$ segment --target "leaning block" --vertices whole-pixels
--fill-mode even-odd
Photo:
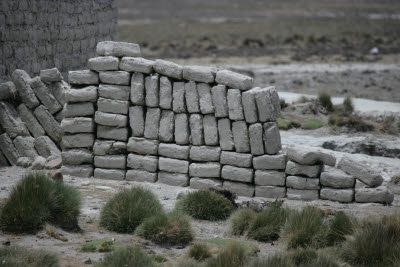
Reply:
[[[11,139],[7,133],[4,133],[0,135],[0,149],[8,160],[12,165],[16,165],[19,157],[21,156],[15,147]]]
[[[33,109],[40,105],[40,104],[30,85],[29,86],[29,82],[31,78],[24,70],[17,69],[12,73],[11,77],[14,84],[17,90],[18,94],[22,101],[24,103],[31,109]],[[1,115],[0,118],[2,117]]]
[[[340,161],[338,164],[338,168],[350,175],[354,176],[356,178],[371,187],[376,187],[380,186],[383,182],[383,177],[367,166],[364,165],[351,159],[347,156],[344,156]]]
[[[14,138],[18,136],[30,136],[29,132],[27,128],[21,120],[13,106],[9,103],[4,101],[0,101],[0,124],[2,127],[11,138]]]
[[[211,68],[212,67],[194,66],[184,66],[183,69],[183,78],[187,80],[192,81],[207,83],[213,83],[214,81],[215,73],[215,69]]]
[[[50,69],[40,70],[40,77],[41,81],[48,83],[54,82],[58,82],[62,80],[63,78],[61,74],[57,68],[54,68]]]
[[[49,111],[52,115],[53,114],[61,110],[62,108],[58,101],[57,101],[46,86],[40,79],[39,77],[34,77],[36,78],[31,79],[29,83],[30,83],[32,89],[38,98]]]
[[[39,156],[37,152],[34,147],[35,138],[34,140],[34,138],[29,136],[30,137],[17,136],[13,141],[14,144],[19,153],[22,157],[28,157],[34,160],[35,158]]]
[[[34,144],[35,148],[40,155],[46,158],[53,156],[59,157],[61,156],[61,152],[53,141],[47,136],[42,136],[35,138]]]
[[[225,85],[231,88],[237,88],[241,90],[247,90],[252,88],[253,86],[253,78],[237,73],[231,71],[225,70],[221,70],[216,73],[216,77],[215,80],[217,83]]]
[[[35,109],[34,114],[47,133],[54,141],[58,142],[61,140],[62,134],[61,128],[59,124],[49,112],[43,105],[41,105]]]
[[[17,108],[18,114],[23,122],[24,122],[26,126],[31,133],[35,138],[45,135],[46,133],[45,131],[36,118],[33,113],[26,105],[22,103]]]
[[[175,63],[168,61],[157,59],[154,64],[153,67],[156,72],[163,75],[180,80],[182,79],[182,74],[183,70],[182,66],[179,65]]]
[[[154,61],[145,59],[140,57],[123,57],[118,67],[122,70],[130,72],[137,72],[149,74],[152,73]]]

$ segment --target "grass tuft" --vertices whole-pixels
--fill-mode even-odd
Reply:
[[[60,265],[57,255],[52,253],[41,250],[32,249],[28,249],[23,247],[17,246],[4,246],[0,248],[0,265],[10,267],[26,267],[59,267]]]
[[[246,263],[248,259],[248,254],[246,253],[246,249],[238,243],[234,242],[233,242],[216,257],[211,259],[207,262],[206,267],[240,267],[245,266]]]
[[[212,255],[209,248],[207,244],[203,243],[195,243],[190,249],[188,253],[188,256],[198,261],[202,261],[207,260],[207,259],[212,257]]]
[[[103,209],[102,209],[100,217],[100,225],[112,231],[123,233],[133,233],[138,226],[146,219],[154,215],[162,213],[162,208],[161,204],[154,194],[149,190],[138,187],[134,187],[130,189],[125,189],[114,196],[108,201]]]
[[[295,266],[285,254],[281,253],[278,253],[263,259],[259,258],[255,259],[250,266],[251,267],[293,267]]]
[[[347,235],[353,234],[354,222],[351,217],[350,217],[345,213],[341,211],[340,210],[329,223],[329,227],[327,235],[327,245],[330,246],[336,245],[344,241],[345,241]]]
[[[233,213],[230,219],[230,233],[234,235],[239,236],[245,234],[248,230],[253,221],[256,217],[256,215],[255,211],[249,208],[243,208],[245,209],[240,209]]]
[[[279,129],[284,130],[288,130],[292,128],[297,128],[301,127],[301,123],[297,120],[291,120],[285,119],[281,117],[277,119],[277,121]]]
[[[333,104],[331,100],[331,96],[327,93],[323,92],[318,95],[318,101],[321,105],[322,106],[328,111],[333,111]]]
[[[144,253],[140,248],[131,246],[117,249],[112,253],[105,255],[104,259],[94,265],[96,267],[114,267],[118,266],[141,267],[154,267],[157,265],[153,261],[151,257]]]
[[[318,254],[316,249],[312,248],[298,248],[289,252],[288,255],[289,257],[296,266],[303,264],[309,263],[313,261],[317,258]]]
[[[320,128],[324,126],[324,123],[320,120],[316,118],[310,118],[308,119],[307,119],[303,127],[305,129],[310,130],[314,130]]]
[[[348,96],[344,99],[343,104],[344,112],[347,114],[352,114],[354,111],[354,106],[353,101],[351,97]]]

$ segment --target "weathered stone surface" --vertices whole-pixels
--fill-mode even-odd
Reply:
[[[17,95],[17,91],[15,85],[12,81],[10,81],[0,84],[0,100],[6,100],[15,99]]]
[[[146,94],[145,99],[146,106],[151,107],[158,107],[159,105],[159,76],[157,75],[150,75],[152,76],[147,76],[145,79],[145,90]]]
[[[220,146],[222,150],[233,150],[234,148],[234,143],[233,136],[231,128],[231,121],[228,119],[219,119],[218,122],[218,130]]]
[[[145,124],[144,137],[150,139],[158,139],[159,135],[159,127],[161,114],[161,110],[158,108],[148,108],[147,111],[145,122]]]
[[[192,81],[185,83],[184,87],[185,89],[185,94],[184,92],[186,103],[187,111],[190,113],[198,113],[200,112],[199,99],[199,95],[198,95],[196,83]]]
[[[40,79],[39,77],[32,78],[29,82],[32,89],[37,97],[49,111],[52,115],[53,114],[61,110],[62,108],[58,101],[55,99],[46,86]]]
[[[235,147],[236,152],[250,152],[250,148],[248,131],[247,126],[245,121],[236,121],[232,122],[232,130]]]
[[[258,115],[258,117],[259,121],[263,122],[270,121],[275,121],[280,115],[280,104],[279,97],[274,86],[270,86],[272,87],[263,88],[259,88],[255,90],[255,97],[257,105]]]
[[[336,158],[330,154],[324,152],[319,149],[308,147],[294,146],[290,146],[287,151],[287,155],[289,159],[290,160],[300,164],[307,165],[313,165],[318,163],[322,163],[329,166],[335,166],[336,162]]]
[[[283,172],[276,171],[272,170],[264,171],[266,170],[258,170],[256,171],[255,172],[255,183],[256,185],[267,186],[285,186],[286,180],[286,174]]]
[[[61,152],[62,161],[63,165],[76,165],[89,164],[93,163],[93,155],[91,151],[87,149],[72,149],[70,150],[65,150]]]
[[[174,186],[188,186],[189,184],[189,176],[186,174],[173,173],[163,172],[159,172],[158,175],[158,182]]]
[[[223,151],[222,150],[220,162],[222,164],[231,165],[239,167],[251,167],[252,165],[252,158],[253,158],[251,154],[240,153]]]
[[[256,186],[255,189],[255,197],[271,198],[274,199],[281,198],[285,198],[286,196],[286,189],[285,187],[269,186]]]
[[[323,199],[341,202],[344,203],[348,203],[353,202],[354,198],[354,190],[352,189],[338,189],[326,188],[322,188],[320,192],[320,198]]]
[[[1,167],[5,167],[9,166],[9,164],[7,159],[1,150],[0,151],[0,169]]]
[[[74,103],[76,104],[67,103],[64,107],[64,116],[65,118],[78,117],[92,116],[95,114],[94,105],[93,103]]]
[[[33,162],[33,159],[28,157],[19,157],[15,165],[20,167],[27,168],[31,166]]]
[[[21,136],[17,136],[13,141],[14,144],[19,153],[22,157],[28,157],[32,159],[34,159],[39,156],[37,152],[34,147],[35,138],[34,140],[34,138],[29,136],[30,137],[24,136],[26,137]]]
[[[319,179],[313,178],[309,178],[297,176],[288,176],[286,179],[286,186],[291,188],[298,189],[305,189],[309,190],[320,189],[319,183]]]
[[[49,170],[58,169],[62,167],[62,160],[59,156],[59,158],[52,159],[51,157],[46,159],[46,164],[45,162],[44,168]],[[61,172],[60,174],[62,175]]]
[[[127,167],[134,169],[138,169],[143,170],[150,172],[156,172],[158,167],[158,157],[152,156],[146,156],[135,154],[129,154],[127,160]]]
[[[158,151],[158,141],[156,140],[149,140],[144,138],[132,137],[130,137],[127,146],[127,150],[130,152],[134,152],[140,154],[157,155]]]
[[[30,76],[23,70],[17,69],[12,73],[11,78],[12,76],[12,81],[14,84],[18,92],[18,94],[22,101],[24,103],[31,109],[33,109],[40,105],[40,104],[33,91],[30,85],[29,86]]]
[[[121,71],[101,71],[99,74],[99,78],[102,83],[120,85],[129,85],[131,77],[129,72]]]
[[[128,114],[129,106],[129,102],[127,101],[116,100],[103,98],[98,98],[97,103],[97,110],[103,112],[118,114],[124,114],[124,115]]]
[[[211,89],[212,97],[212,101],[215,108],[215,117],[219,118],[224,117],[228,117],[229,112],[228,110],[227,95],[227,91],[226,87],[222,85],[217,85],[219,86],[215,86]]]
[[[244,182],[252,183],[253,181],[253,169],[247,168],[241,168],[233,166],[227,165],[226,165],[222,167],[221,177],[228,180]]]
[[[229,113],[229,118],[232,120],[244,120],[244,116],[242,102],[242,98],[241,93],[239,89],[228,89],[227,96],[228,109]]]
[[[129,108],[129,118],[130,126],[132,130],[132,136],[139,137],[143,136],[144,134],[145,125],[144,110],[143,106],[133,106]]]
[[[8,135],[12,138],[14,138],[18,136],[28,136],[30,135],[28,130],[24,123],[22,122],[13,106],[9,103],[4,101],[0,101],[0,124],[5,130]]]
[[[93,174],[93,166],[91,165],[63,165],[60,170],[60,172],[64,175],[68,175],[72,176],[88,178],[92,176]]]
[[[60,142],[62,135],[62,133],[60,125],[43,105],[41,105],[35,109],[34,114],[39,121],[42,126],[49,136],[56,142]]]
[[[81,133],[79,134],[69,135],[65,135],[62,137],[61,146],[63,149],[78,148],[89,148],[93,147],[94,142],[95,138],[93,134],[85,133]]]
[[[56,114],[54,114],[54,116],[55,120],[59,123],[61,123],[64,118],[64,110],[62,110]]]
[[[215,69],[211,68],[212,67],[194,66],[184,66],[183,69],[183,78],[187,80],[192,81],[207,83],[213,83],[215,78],[215,73],[216,73]]]
[[[173,144],[160,143],[158,149],[158,154],[165,157],[178,159],[182,159],[186,160],[189,159],[189,155],[190,147],[188,146],[184,146]]]
[[[223,184],[223,189],[226,189],[231,191],[235,193],[240,196],[251,197],[255,196],[254,195],[255,187],[252,185],[244,183],[233,182],[229,181],[224,181]]]
[[[175,122],[174,113],[171,111],[166,110],[162,110],[161,115],[159,131],[159,137],[160,141],[166,142],[170,142],[174,141],[174,128]]]
[[[197,84],[197,90],[199,97],[200,110],[202,114],[214,114],[215,109],[214,108],[213,102],[212,100],[211,89],[210,85],[205,83],[201,83]]]
[[[182,66],[172,62],[158,59],[154,62],[156,63],[153,65],[154,70],[158,73],[172,78],[179,79],[179,80],[182,79],[182,74],[183,70]]]
[[[355,201],[361,203],[375,203],[390,204],[394,201],[394,197],[393,193],[389,191],[387,187],[383,186],[378,186],[380,187],[372,188],[356,188],[355,191]]]
[[[160,98],[160,107],[163,109],[168,109],[168,110],[172,109],[172,84],[168,77],[162,76],[160,78],[160,90],[159,94]]]
[[[98,125],[97,128],[97,137],[100,138],[114,140],[123,141],[127,141],[128,139],[128,128],[118,128],[106,126]]]
[[[234,72],[226,70],[221,70],[216,73],[216,77],[215,80],[216,82],[227,86],[231,88],[237,88],[241,90],[247,90],[252,88],[253,86],[253,78]]]
[[[130,89],[132,89],[128,86],[116,85],[104,84],[100,84],[98,89],[98,93],[99,97],[107,98],[117,100],[129,101]]]
[[[99,71],[105,71],[114,70],[118,70],[119,62],[119,61],[118,57],[110,56],[102,56],[104,57],[100,57],[90,58],[88,61],[88,68],[92,70]]]
[[[331,168],[331,169],[325,171],[321,173],[320,180],[321,185],[328,187],[337,188],[353,188],[355,184],[355,180],[353,176],[347,174],[340,170]]]
[[[122,142],[109,140],[98,140],[100,139],[96,140],[93,147],[93,151],[94,155],[98,156],[111,155],[125,154],[127,150],[127,144],[126,142]]]
[[[261,124],[262,123],[254,123],[256,124],[251,124],[249,127],[249,134],[250,146],[251,154],[256,155],[263,155],[264,153],[263,133],[263,128]]]
[[[194,177],[190,179],[190,187],[194,189],[202,189],[217,188],[221,188],[222,186],[222,181],[217,179],[207,179],[195,177]]]
[[[278,125],[274,122],[270,122],[268,123],[264,123],[263,128],[264,132],[263,136],[264,144],[264,149],[266,153],[266,154],[273,155],[278,153],[281,149],[282,148],[281,143],[281,139]]]
[[[77,117],[73,118],[66,118],[62,120],[61,125],[61,129],[63,133],[90,133],[94,132],[95,128],[95,124],[92,118],[80,117]]]
[[[95,86],[89,86],[84,88],[76,89],[69,89],[65,91],[65,101],[69,103],[76,102],[94,102],[97,100],[98,96],[97,91],[97,87]]]
[[[277,155],[266,155],[255,157],[253,159],[253,165],[255,169],[260,170],[285,170],[286,166],[287,158],[285,154],[279,154]]]
[[[40,79],[44,82],[50,83],[51,82],[58,82],[62,80],[63,78],[61,74],[57,68],[54,68],[50,69],[40,70]]]
[[[19,153],[15,147],[11,139],[7,133],[4,133],[0,135],[0,148],[1,150],[8,160],[12,165],[16,165],[19,157],[20,157]]]
[[[184,173],[184,174],[188,173],[189,167],[189,161],[183,160],[174,159],[162,157],[159,157],[159,170],[162,171],[173,173]]]
[[[126,180],[130,181],[143,182],[147,182],[154,183],[158,180],[157,179],[158,174],[142,170],[128,170],[126,173]]]
[[[209,115],[204,115],[203,121],[204,135],[204,143],[207,145],[217,145],[219,144],[218,131],[217,121],[214,115],[208,114]]]
[[[140,48],[138,44],[124,42],[108,41],[102,41],[97,44],[96,49],[96,53],[100,56],[114,56],[118,57],[131,56],[136,56],[140,54]]]
[[[94,171],[93,177],[97,179],[117,180],[124,180],[126,171],[125,170],[115,169],[111,169],[95,168]]]
[[[100,125],[118,127],[126,127],[128,122],[128,119],[126,115],[117,114],[109,113],[105,113],[100,111],[96,111],[95,116],[95,122]]]
[[[220,159],[221,149],[218,147],[198,146],[192,146],[190,149],[190,159],[196,161],[219,161]]]
[[[196,177],[215,178],[219,178],[221,175],[221,165],[218,163],[191,163],[189,167],[189,175],[192,177]]]
[[[95,156],[94,159],[94,166],[96,167],[110,169],[125,169],[126,167],[126,156],[124,155],[108,155],[104,156]]]
[[[254,123],[258,121],[258,114],[255,96],[255,92],[260,88],[254,88],[250,90],[242,93],[242,102],[245,119],[247,123]]]
[[[379,174],[375,172],[375,171],[364,164],[364,165],[351,159],[347,156],[343,156],[341,160],[340,160],[338,164],[338,168],[347,173],[353,176],[361,181],[371,187],[375,187],[380,186],[383,182],[383,177]]]
[[[61,152],[53,141],[47,136],[42,136],[35,138],[34,146],[37,152],[42,156],[46,158],[53,156],[60,157],[61,157]]]
[[[22,103],[17,107],[18,113],[21,119],[25,124],[28,129],[35,138],[45,135],[46,133],[45,131],[36,118],[33,114],[33,113],[26,105]]]
[[[188,115],[183,113],[181,114],[176,114],[175,117],[175,133],[174,131],[176,145],[177,144],[181,144],[182,145],[189,144],[189,128]]]
[[[172,104],[173,108],[173,111],[177,113],[182,113],[186,112],[185,95],[185,87],[183,82],[174,82],[173,85],[173,100]]]
[[[154,61],[145,59],[140,57],[123,57],[120,62],[119,67],[122,71],[123,70],[130,72],[137,72],[149,74],[153,71],[153,67]]]
[[[83,85],[95,85],[99,84],[99,74],[96,72],[89,70],[79,70],[77,71],[69,71],[68,76],[68,81],[70,84]]]
[[[131,84],[130,101],[135,105],[144,105],[145,103],[145,84],[144,75],[141,73],[133,73],[132,75]]]
[[[202,115],[198,114],[191,114],[189,124],[190,122],[190,133],[191,131],[190,138],[190,143],[193,145],[204,145],[203,117]]]
[[[40,170],[44,169],[46,161],[47,160],[43,157],[39,156],[35,158],[32,163],[31,168],[33,170]]]
[[[287,188],[287,198],[291,200],[299,200],[308,201],[317,200],[319,197],[319,191],[317,190],[302,190]]]
[[[286,166],[285,172],[290,175],[304,175],[308,177],[314,178],[319,176],[324,167],[322,164],[312,165],[303,165],[290,161],[289,160]]]
[[[70,89],[70,88],[69,84],[64,81],[59,81],[61,82],[55,82],[47,85],[51,93],[60,104],[62,106],[64,106],[65,102],[65,91]]]

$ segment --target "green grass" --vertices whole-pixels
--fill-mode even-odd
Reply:
[[[303,264],[309,263],[316,259],[318,256],[317,250],[313,248],[298,248],[289,252],[288,255],[292,261],[296,266]]]
[[[168,260],[165,256],[158,254],[154,255],[153,254],[152,258],[155,262],[162,263],[167,262]]]
[[[293,267],[295,266],[287,255],[283,253],[277,253],[273,255],[266,258],[257,258],[251,263],[250,267]]]
[[[324,126],[324,123],[320,120],[316,118],[310,118],[309,120],[308,118],[303,126],[304,129],[309,130],[314,130],[320,128]]]
[[[197,240],[200,242],[207,243],[211,245],[215,245],[218,249],[219,250],[223,250],[230,246],[233,242],[238,244],[245,249],[246,252],[249,256],[253,256],[257,254],[260,250],[255,244],[248,242],[240,240],[235,241],[231,239],[226,239],[216,238],[214,239],[205,239]]]
[[[341,211],[339,211],[329,223],[329,227],[327,235],[327,245],[330,246],[336,245],[344,241],[345,241],[347,235],[349,235],[353,233],[354,224],[355,224],[354,220],[345,213]]]
[[[209,190],[201,190],[189,193],[179,200],[176,205],[176,209],[179,210],[196,219],[215,221],[227,219],[235,209],[235,208],[231,201],[226,198],[220,194],[214,192]]]
[[[4,246],[0,248],[0,265],[8,267],[57,267],[61,266],[59,262],[58,256],[53,253],[47,252],[42,250],[30,249],[18,246]]]
[[[234,235],[239,236],[245,234],[248,230],[250,226],[254,219],[255,219],[256,215],[255,211],[249,208],[243,208],[245,209],[240,209],[234,212],[231,217],[230,220],[230,233]]]
[[[350,114],[353,113],[354,109],[354,106],[353,101],[351,97],[348,96],[344,99],[343,104],[344,111],[346,114]]]
[[[333,111],[333,104],[331,100],[331,96],[328,94],[324,92],[323,92],[318,95],[318,102],[328,111]]]
[[[121,244],[116,243],[107,239],[99,239],[84,243],[81,249],[82,252],[97,252],[95,251],[102,252],[108,252],[120,247]]]
[[[153,261],[151,257],[149,256],[139,248],[131,246],[117,249],[112,253],[105,255],[104,259],[94,265],[96,267],[115,267],[119,266],[140,267],[154,267],[157,265]]]
[[[212,255],[210,251],[210,249],[207,244],[203,243],[195,243],[189,250],[188,255],[189,257],[194,259],[197,261],[202,261],[206,260],[211,257],[212,257]]]
[[[166,214],[157,214],[147,219],[137,228],[136,233],[140,236],[161,245],[186,245],[193,240],[193,231],[191,226],[190,217],[178,211],[176,211]]]
[[[249,256],[246,251],[246,250],[240,243],[232,242],[229,246],[224,249],[221,253],[219,253],[217,257],[211,259],[206,263],[206,267],[240,267],[245,266]]]
[[[297,128],[301,127],[301,123],[297,120],[288,120],[281,117],[277,119],[277,124],[278,122],[279,129],[284,130],[288,130],[292,128]]]
[[[0,222],[1,229],[6,232],[17,233],[35,233],[41,229],[46,222],[53,223],[67,230],[79,230],[78,217],[80,213],[81,201],[80,193],[75,189],[70,186],[66,185],[61,182],[54,182],[47,174],[40,172],[30,173],[23,177],[12,190],[1,209]]]
[[[146,219],[154,215],[162,213],[162,207],[160,202],[151,191],[140,187],[134,187],[130,189],[125,189],[115,195],[107,202],[100,215],[100,225],[112,231],[124,233],[133,233],[140,224]]]

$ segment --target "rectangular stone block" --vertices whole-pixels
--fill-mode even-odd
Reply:
[[[255,188],[254,185],[243,183],[234,182],[228,181],[224,181],[223,184],[223,189],[226,189],[231,191],[235,193],[240,196],[251,197],[255,196],[254,195]]]
[[[210,67],[196,66],[184,66],[183,69],[183,78],[187,80],[192,81],[207,83],[213,83],[215,78],[215,73],[216,73],[215,69]]]
[[[131,77],[129,72],[121,71],[100,71],[99,76],[99,78],[102,83],[120,85],[129,85]]]
[[[14,84],[17,90],[18,94],[22,101],[24,103],[31,109],[33,109],[40,105],[40,104],[29,83],[29,82],[31,78],[24,70],[17,69],[12,73],[11,77]],[[1,115],[0,118],[2,117]]]
[[[221,188],[222,186],[222,181],[217,179],[212,179],[193,177],[194,178],[190,178],[190,188],[197,189],[202,189],[217,188]]]
[[[95,114],[94,105],[93,103],[77,103],[73,104],[69,103],[66,103],[64,107],[64,116],[65,118],[78,117],[92,116]]]
[[[128,114],[129,106],[129,102],[127,101],[116,100],[103,98],[99,98],[97,101],[97,110],[103,112],[117,114],[122,114],[126,115]]]
[[[228,89],[227,96],[228,110],[229,114],[229,118],[232,120],[244,120],[243,108],[242,103],[242,98],[241,93],[239,89]]]
[[[0,151],[0,167],[5,167],[9,166],[8,160],[7,159],[1,150]]]
[[[127,141],[128,139],[128,128],[119,128],[111,127],[107,126],[97,125],[97,138],[107,139],[114,140],[123,141]]]
[[[168,77],[162,76],[160,78],[160,93],[159,91],[160,99],[160,107],[163,109],[168,109],[168,110],[172,109],[172,84]]]
[[[319,183],[319,179],[315,178],[309,178],[298,176],[288,176],[286,179],[286,186],[294,189],[298,189],[315,190],[320,189]]]
[[[65,101],[69,103],[84,102],[93,102],[97,101],[98,96],[97,91],[97,87],[93,86],[90,86],[78,89],[74,89],[72,88],[65,91]]]
[[[69,71],[68,76],[68,81],[70,84],[81,85],[95,85],[99,84],[99,74],[96,72],[89,70],[79,70],[77,71]]]
[[[124,180],[126,171],[125,170],[115,169],[111,169],[95,168],[94,171],[94,178],[98,179],[115,180]]]
[[[248,91],[242,93],[242,102],[245,119],[247,123],[254,123],[258,121],[258,114],[256,102],[255,97],[255,92],[260,88],[255,88]]]
[[[145,77],[145,90],[146,94],[145,99],[146,106],[151,107],[158,107],[159,105],[159,76],[157,75],[153,75]]]
[[[173,103],[172,101],[173,111],[176,113],[183,113],[187,112],[185,101],[185,86],[184,82],[174,82],[173,85]]]
[[[130,101],[135,105],[144,105],[145,103],[145,86],[144,75],[141,73],[133,73],[132,75],[131,84]]]
[[[41,81],[48,83],[54,82],[58,82],[62,80],[63,78],[61,74],[57,68],[54,68],[50,69],[40,70],[40,77]]]
[[[280,104],[279,97],[274,86],[270,86],[272,87],[262,88],[258,88],[255,92],[255,97],[257,105],[258,114],[258,118],[260,122],[275,121],[280,115]]]
[[[233,166],[227,165],[225,165],[224,167],[223,165],[221,177],[224,179],[235,181],[252,183],[253,181],[253,169],[247,168],[241,168]]]
[[[69,84],[64,81],[59,81],[61,82],[54,82],[50,84],[48,84],[48,87],[50,91],[55,98],[60,104],[62,106],[64,106],[65,102],[65,91],[70,89],[70,88]]]
[[[256,186],[255,189],[255,197],[269,198],[274,199],[285,198],[286,196],[286,189],[285,187],[269,186]]]
[[[140,48],[138,44],[122,42],[110,41],[102,41],[97,44],[96,49],[96,53],[101,56],[114,56],[118,57],[131,56],[136,56],[140,54]]]
[[[93,162],[93,152],[87,149],[72,149],[70,150],[66,150],[62,151],[61,156],[63,165],[73,165],[92,164]]]
[[[253,78],[234,72],[226,70],[221,70],[216,73],[216,77],[215,80],[217,83],[225,85],[231,88],[237,88],[241,90],[247,90],[252,88],[253,86]]]
[[[156,72],[162,75],[163,75],[180,80],[181,78],[182,80],[182,74],[183,70],[182,66],[172,62],[159,59],[158,58],[153,66],[153,67]]]
[[[202,114],[214,114],[215,111],[212,99],[211,90],[211,88],[209,84],[205,83],[200,83],[198,84],[197,85],[197,90],[199,97],[200,110]]]
[[[63,165],[60,170],[60,172],[64,175],[68,175],[72,176],[85,178],[89,178],[93,176],[93,171],[94,169],[92,165]]]
[[[203,121],[204,133],[204,141],[206,145],[217,145],[219,144],[218,131],[217,121],[214,115],[208,114],[210,115],[204,115]]]
[[[185,187],[189,185],[189,177],[187,174],[173,173],[163,172],[159,172],[158,175],[158,182],[174,186],[181,186]]]
[[[383,182],[383,177],[378,173],[374,170],[365,165],[351,159],[347,156],[343,156],[338,164],[338,168],[343,171],[353,176],[361,181],[371,187],[375,187],[380,186]]]
[[[394,198],[394,194],[388,190],[388,188],[384,186],[378,186],[380,187],[372,188],[356,188],[355,191],[355,201],[359,203],[373,203],[390,204],[393,202]]]
[[[8,160],[12,165],[16,165],[17,162],[19,157],[20,157],[19,153],[15,147],[11,139],[7,133],[4,133],[0,135],[0,148],[1,150]]]
[[[63,149],[78,148],[89,148],[93,147],[94,141],[95,138],[93,134],[83,133],[79,134],[69,135],[65,135],[62,137],[61,146]]]
[[[203,120],[203,116],[199,114],[191,114],[190,117],[190,133],[191,131],[190,138],[190,143],[193,145],[204,145],[204,139]]]
[[[21,136],[17,136],[13,141],[15,147],[19,153],[20,156],[25,157],[31,158],[33,160],[37,157],[39,156],[34,146],[35,139],[33,137]]]
[[[226,87],[222,85],[217,85],[219,86],[215,86],[211,89],[213,106],[215,107],[215,117],[219,118],[224,117],[228,117],[228,112],[227,95],[227,91]]]
[[[261,123],[254,123],[256,124],[251,124],[249,127],[249,133],[250,145],[251,153],[254,155],[263,155],[264,153],[263,131],[263,127],[262,127]]]
[[[222,164],[231,165],[239,167],[251,167],[252,165],[252,160],[253,158],[251,154],[222,151],[221,156],[220,163]]]
[[[62,135],[62,133],[60,125],[43,105],[42,105],[38,107],[37,107],[34,112],[35,117],[37,118],[44,129],[51,138],[56,142],[60,142]]]
[[[52,115],[53,114],[61,110],[62,108],[58,101],[55,99],[47,87],[40,79],[40,77],[36,77],[31,80],[30,81],[30,85],[37,97],[49,111]]]
[[[320,176],[320,182],[322,186],[329,187],[338,189],[347,188],[354,188],[355,184],[355,179],[352,175],[348,175],[342,171],[337,169],[331,168],[331,169],[323,171]]]
[[[156,140],[150,140],[143,138],[135,137],[131,137],[128,142],[127,149],[130,152],[134,152],[140,154],[157,155],[158,151],[158,141]]]
[[[21,119],[31,133],[35,138],[45,135],[46,133],[45,131],[36,118],[33,113],[26,105],[22,103],[17,107],[18,113]]]
[[[97,71],[116,70],[118,70],[119,63],[119,59],[118,57],[110,56],[102,56],[104,57],[100,57],[90,58],[88,61],[88,65],[89,69]]]
[[[1,83],[0,86],[0,100],[9,100],[14,99],[17,95],[17,91],[15,85],[12,81],[7,81],[9,82]]]
[[[142,170],[128,170],[126,173],[126,180],[130,181],[143,182],[147,182],[154,183],[158,180],[157,179],[158,174]]]
[[[271,155],[277,154],[281,149],[282,148],[281,143],[281,139],[278,125],[274,122],[267,122],[269,123],[264,123],[263,128],[264,131],[263,136],[265,153]]]
[[[266,170],[256,170],[255,173],[255,183],[256,185],[269,186],[285,186],[286,180],[286,175],[284,172],[280,172],[272,170],[264,171]]]
[[[232,122],[232,130],[235,147],[236,152],[242,152],[240,153],[246,152],[250,152],[250,148],[249,137],[247,126],[245,121],[234,121],[236,122]]]
[[[190,149],[190,159],[194,161],[219,161],[220,159],[221,149],[218,147],[198,146],[192,146]]]
[[[116,85],[104,84],[100,84],[98,89],[98,93],[99,97],[107,98],[110,99],[127,101],[129,100],[130,90],[131,88],[128,86]]]
[[[186,103],[187,111],[190,113],[198,113],[200,112],[199,99],[199,95],[198,95],[196,83],[192,81],[185,83],[184,87],[185,89],[185,94],[184,92]]]
[[[231,121],[228,119],[219,119],[218,122],[218,132],[219,136],[220,146],[222,150],[232,150],[234,149],[234,145],[233,136],[231,128]]]
[[[318,200],[319,198],[319,190],[302,190],[287,188],[287,198],[291,200],[300,200],[307,201]]]
[[[187,160],[189,159],[189,155],[190,147],[188,146],[184,146],[173,144],[160,143],[158,149],[158,154],[161,156],[171,158]]]
[[[218,163],[191,163],[189,167],[189,173],[190,177],[195,177],[214,178],[220,178],[221,176],[221,165]]]
[[[143,136],[144,134],[145,125],[144,110],[143,106],[133,106],[129,108],[129,119],[130,125],[132,132],[132,136],[139,137]]]
[[[94,166],[99,168],[114,169],[125,169],[126,167],[126,156],[124,155],[108,155],[104,156],[95,156],[94,159]]]
[[[159,127],[160,123],[161,111],[159,108],[148,108],[147,111],[146,115],[145,124],[144,137],[150,139],[157,139],[158,141],[159,135]]]
[[[137,72],[149,74],[152,73],[154,61],[145,59],[140,57],[123,57],[118,67],[122,70],[130,72]]]
[[[96,139],[93,148],[93,154],[97,156],[112,155],[125,154],[127,150],[127,143],[125,142],[116,141],[108,140],[104,140]]]
[[[287,155],[290,160],[297,163],[305,165],[314,165],[318,163],[322,163],[326,165],[334,167],[336,164],[336,158],[332,155],[321,150],[321,149],[317,148],[293,145],[287,148]]]
[[[349,203],[353,202],[354,198],[354,189],[340,189],[326,188],[322,188],[320,192],[320,198],[323,199],[327,200],[336,201],[343,203]]]
[[[189,161],[183,160],[174,159],[162,157],[159,157],[159,170],[162,171],[173,173],[181,173],[185,174],[188,173],[189,165]]]
[[[174,113],[171,111],[166,110],[162,110],[161,115],[159,131],[159,137],[160,141],[167,142],[173,142],[174,140],[174,130],[175,122]]]
[[[61,152],[53,141],[47,136],[42,136],[35,138],[34,146],[36,150],[42,157],[47,158],[51,156],[60,157],[61,157]]]
[[[313,178],[321,176],[320,175],[320,174],[324,167],[325,166],[321,164],[313,165],[303,165],[290,161],[288,161],[285,171],[287,174],[292,175],[302,175]]]
[[[66,118],[62,120],[61,125],[61,129],[63,133],[90,133],[94,132],[95,128],[95,124],[92,118],[80,117],[77,117],[73,118]]]
[[[127,167],[134,169],[144,170],[150,172],[156,172],[158,168],[158,157],[154,156],[146,156],[135,154],[129,154],[127,160]]]
[[[24,123],[22,122],[13,106],[9,103],[4,101],[0,101],[0,124],[11,138],[14,138],[18,136],[28,136],[30,135],[28,130]]]
[[[102,111],[96,111],[95,116],[95,122],[100,125],[115,127],[126,127],[127,125],[128,119],[126,115],[117,114],[101,112]]]
[[[174,131],[175,140],[176,144],[185,145],[185,144],[189,144],[189,128],[188,115],[183,113],[184,114],[176,114],[175,117],[175,133]]]

